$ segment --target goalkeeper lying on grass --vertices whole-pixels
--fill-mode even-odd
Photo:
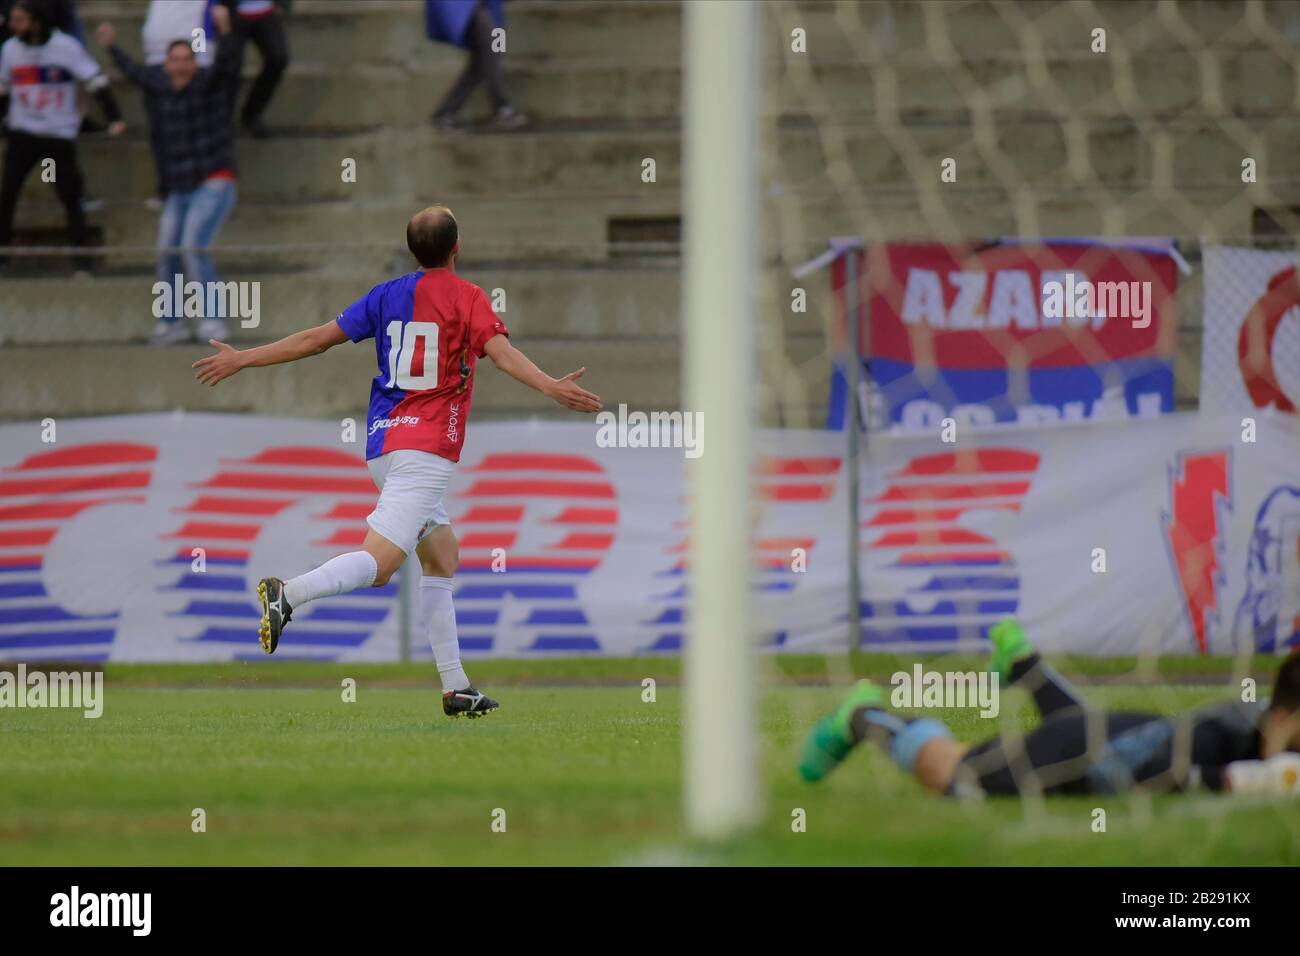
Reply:
[[[1016,621],[1008,619],[991,628],[990,637],[994,649],[990,666],[1003,683],[1028,688],[1042,717],[1039,726],[1023,735],[996,737],[974,745],[958,742],[944,724],[931,718],[907,718],[887,710],[885,689],[866,680],[856,685],[839,709],[816,725],[805,743],[799,769],[807,781],[819,781],[844,760],[860,740],[869,739],[886,749],[893,761],[933,792],[948,795],[1015,795],[1028,791],[1050,794],[1112,794],[1135,788],[1186,791],[1202,789],[1243,793],[1300,793],[1300,653],[1291,654],[1278,669],[1271,701],[1216,703],[1179,715],[1093,710],[1059,674],[1042,662]]]

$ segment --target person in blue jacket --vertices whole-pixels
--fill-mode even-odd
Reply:
[[[459,113],[474,90],[482,83],[486,83],[493,109],[492,125],[499,129],[515,129],[527,124],[527,118],[510,104],[502,76],[501,54],[493,49],[493,31],[504,26],[503,0],[426,0],[426,33],[431,40],[454,45],[469,51],[469,58],[463,71],[445,95],[432,116],[432,123],[440,129],[453,130],[461,127]]]

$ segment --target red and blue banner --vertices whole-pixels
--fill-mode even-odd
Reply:
[[[881,434],[869,443],[858,482],[860,527],[850,528],[843,437],[822,429],[756,431],[753,604],[757,643],[766,650],[843,653],[848,643],[848,536],[859,543],[863,647],[877,650],[984,651],[989,628],[1005,615],[1017,615],[1042,649],[1086,654],[1282,652],[1300,647],[1300,444],[1293,415],[1268,415],[1244,433],[1241,415],[1172,414],[1130,423],[1085,423],[1073,428],[966,431],[952,444],[935,435]],[[265,575],[290,577],[361,545],[377,493],[364,464],[362,437],[332,422],[186,413],[0,424],[0,660],[167,661],[393,660],[401,648],[398,583],[325,598],[297,610],[273,659],[257,648],[257,581]],[[473,428],[445,502],[463,555],[453,589],[462,650],[468,657],[677,654],[686,640],[690,590],[687,460],[680,449],[603,447],[593,423],[478,423]],[[412,634],[414,657],[431,658],[424,634]]]
[[[1174,409],[1173,367],[1178,269],[1167,244],[1141,247],[1082,241],[1053,241],[1040,244],[998,243],[982,247],[935,244],[886,244],[842,256],[834,263],[832,279],[841,316],[850,315],[849,288],[857,288],[863,360],[872,393],[873,416],[880,424],[907,431],[934,430],[948,417],[961,425],[1038,424],[1108,418],[1151,417]],[[830,427],[842,427],[844,384],[838,373],[831,397]]]

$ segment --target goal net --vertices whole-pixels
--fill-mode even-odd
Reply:
[[[813,676],[765,658],[768,681],[829,680],[839,691],[864,673],[882,682],[983,670],[993,624],[1013,616],[1094,706],[1181,713],[1204,702],[1264,696],[1277,662],[1298,645],[1297,508],[1295,400],[1300,399],[1300,303],[1295,290],[1300,168],[1293,160],[1300,4],[1256,2],[868,2],[803,0],[764,5],[761,180],[763,210],[759,422],[772,429],[839,429],[843,450],[839,497],[852,543],[818,541],[807,561],[844,563],[840,646]],[[1021,735],[1040,718],[1024,688],[1005,689],[1005,702],[993,719],[943,697],[942,714],[968,739]],[[1041,827],[1079,827],[1079,807],[1054,812],[1038,779],[1022,780],[1026,819]],[[905,784],[873,753],[869,790],[902,793]],[[1126,827],[1149,820],[1153,804],[1141,794],[1122,798]],[[805,727],[817,714],[792,714]]]

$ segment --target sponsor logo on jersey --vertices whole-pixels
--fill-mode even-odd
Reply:
[[[458,442],[460,438],[459,426],[461,419],[461,411],[459,403],[450,403],[447,436],[448,440],[454,444]]]
[[[399,416],[391,418],[380,418],[373,421],[370,427],[369,434],[373,435],[376,431],[385,430],[395,427],[417,425],[422,419],[418,416]]]

